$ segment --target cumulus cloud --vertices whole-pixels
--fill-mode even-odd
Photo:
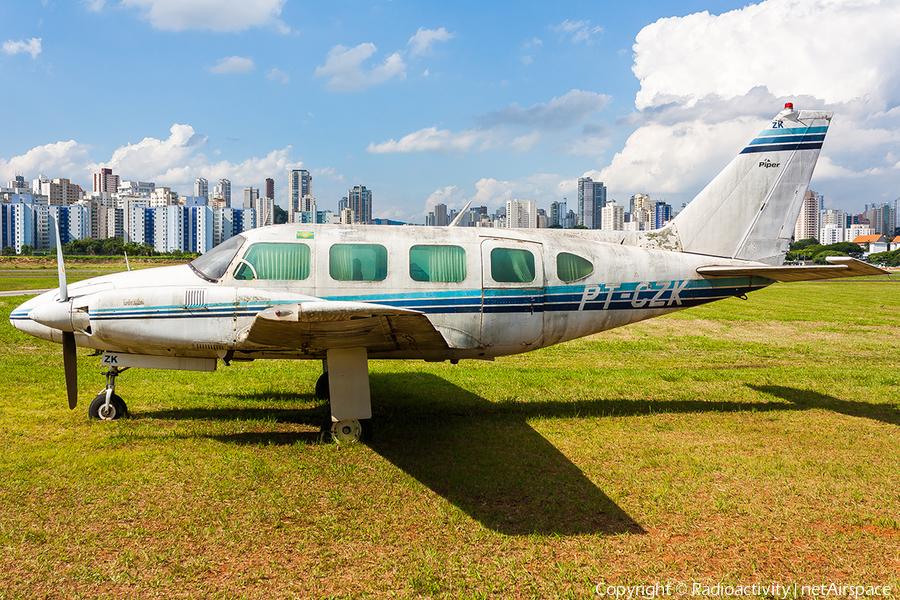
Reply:
[[[559,98],[553,98],[550,102],[535,104],[527,108],[521,108],[516,102],[499,111],[494,111],[476,118],[481,125],[488,127],[507,124],[520,125],[548,130],[560,130],[576,126],[584,121],[588,116],[599,112],[610,102],[610,96],[574,89]]]
[[[406,73],[406,65],[398,52],[393,53],[380,65],[366,71],[362,65],[378,50],[373,43],[363,43],[353,48],[348,48],[342,45],[336,45],[329,52],[324,66],[317,67],[315,71],[315,77],[329,77],[325,87],[328,91],[345,92],[358,91],[387,81],[395,76],[401,79],[405,79]]]
[[[89,146],[77,143],[74,139],[35,147],[24,154],[7,159],[0,158],[0,178],[4,181],[12,180],[16,174],[38,174],[43,173],[52,178],[59,177],[69,177],[76,181],[87,174],[87,165],[89,161]]]
[[[2,49],[4,53],[11,55],[22,53],[26,53],[31,55],[32,59],[36,59],[37,55],[41,53],[42,49],[41,44],[42,38],[32,38],[27,41],[18,41],[8,40],[2,44]]]
[[[588,44],[592,42],[592,36],[602,33],[603,29],[599,26],[590,27],[590,20],[582,21],[571,21],[567,19],[557,26],[551,26],[552,30],[565,35],[570,36],[573,42],[584,42]]]
[[[281,70],[277,68],[272,68],[266,72],[267,79],[274,81],[280,81],[280,83],[285,84],[289,83],[290,77],[288,73]]]
[[[290,29],[279,19],[285,0],[122,0],[122,6],[137,8],[141,13],[142,17],[148,20],[154,28],[167,31],[180,31],[192,29],[204,29],[221,32],[243,31],[252,27],[270,26],[281,32],[286,32]]]
[[[742,96],[761,84],[778,97],[806,94],[812,95],[827,103],[843,103],[873,95],[886,105],[897,101],[900,94],[900,69],[894,59],[900,49],[900,38],[895,34],[900,26],[900,4],[893,1],[865,0],[842,1],[814,0],[768,0],[719,15],[703,12],[681,17],[661,19],[640,31],[636,38],[633,70],[642,85],[635,102],[638,110],[673,102],[690,104],[711,94],[727,99]],[[835,46],[835,40],[842,40],[839,48]]]
[[[706,12],[659,20],[640,31],[635,39],[633,71],[641,83],[635,101],[636,112],[619,124],[636,128],[606,168],[588,173],[605,181],[617,193],[684,194],[685,201],[702,188],[766,123],[789,100],[800,109],[834,109],[835,115],[813,182],[828,181],[828,189],[845,194],[848,205],[862,194],[872,196],[877,184],[896,190],[896,157],[900,155],[900,65],[892,59],[900,49],[900,39],[894,33],[900,26],[900,4],[884,0],[767,0],[716,16]],[[834,39],[843,40],[839,48],[834,45]],[[862,191],[861,182],[873,192]]]
[[[430,55],[433,51],[433,46],[435,42],[444,42],[457,37],[454,33],[447,32],[445,28],[442,27],[436,30],[421,28],[418,29],[417,33],[410,38],[407,45],[410,47],[411,56],[424,55]]]
[[[22,155],[8,159],[0,158],[0,179],[10,180],[17,174],[25,174],[27,180],[42,173],[52,178],[66,177],[90,190],[91,174],[103,167],[111,168],[122,178],[152,182],[189,195],[196,177],[204,177],[211,181],[226,178],[231,180],[235,189],[251,185],[258,187],[266,176],[282,180],[281,185],[287,186],[287,171],[293,168],[302,168],[304,163],[291,159],[291,146],[278,150],[273,150],[264,156],[248,158],[238,162],[210,160],[201,150],[207,146],[207,136],[196,132],[190,125],[174,124],[166,139],[147,137],[136,143],[130,143],[117,148],[108,160],[94,162],[90,156],[91,148],[73,140],[35,147]]]
[[[609,96],[578,90],[574,90],[547,103],[539,103],[525,109],[515,103],[501,110],[474,117],[480,126],[455,132],[435,127],[424,128],[402,137],[399,141],[392,139],[377,144],[370,143],[367,152],[378,154],[398,152],[428,152],[456,154],[471,151],[481,151],[506,145],[516,151],[528,150],[544,138],[543,132],[560,132],[580,125],[590,116],[602,110],[609,101]],[[526,127],[532,130],[528,134],[517,135],[512,131]]]
[[[231,56],[220,59],[215,66],[209,69],[211,73],[218,74],[224,74],[247,73],[255,68],[254,60],[250,57]]]
[[[429,127],[404,136],[398,142],[393,139],[378,144],[370,143],[366,151],[375,154],[396,153],[425,152],[448,153],[464,152],[474,147],[487,148],[490,142],[490,137],[487,133],[474,129],[470,129],[455,133],[447,130],[440,130],[435,127]]]

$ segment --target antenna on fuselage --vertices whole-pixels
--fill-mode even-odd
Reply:
[[[450,227],[458,226],[459,223],[468,210],[472,202],[471,199],[465,206],[448,225]]]

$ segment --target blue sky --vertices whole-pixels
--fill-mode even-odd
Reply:
[[[874,0],[767,0],[754,4],[725,1],[446,3],[379,1],[311,4],[292,0],[47,0],[0,3],[0,77],[4,82],[0,113],[5,116],[0,144],[0,186],[15,175],[67,177],[89,190],[92,171],[107,165],[124,179],[151,181],[189,195],[194,178],[230,178],[236,197],[243,186],[263,187],[266,176],[276,179],[276,198],[284,204],[288,168],[310,169],[319,206],[333,209],[349,187],[361,183],[373,190],[374,215],[418,222],[436,201],[460,208],[468,200],[496,209],[509,197],[535,199],[542,208],[566,196],[574,206],[576,179],[586,174],[607,183],[610,198],[624,201],[639,191],[680,206],[700,190],[788,100],[799,108],[833,109],[837,114],[811,187],[826,196],[826,206],[859,212],[864,204],[900,197],[900,3]]]

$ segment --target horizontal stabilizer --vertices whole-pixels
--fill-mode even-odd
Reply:
[[[780,282],[795,282],[863,276],[884,275],[889,273],[876,266],[848,257],[830,257],[826,258],[830,265],[790,266],[713,266],[701,267],[696,270],[700,275],[708,277],[745,277],[754,276],[763,277]]]

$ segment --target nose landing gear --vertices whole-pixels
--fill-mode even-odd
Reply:
[[[128,413],[127,406],[120,396],[115,393],[115,378],[123,371],[127,370],[128,367],[121,367],[111,366],[105,374],[107,383],[105,388],[94,398],[89,407],[88,412],[89,419],[111,420],[115,420],[127,417]]]

